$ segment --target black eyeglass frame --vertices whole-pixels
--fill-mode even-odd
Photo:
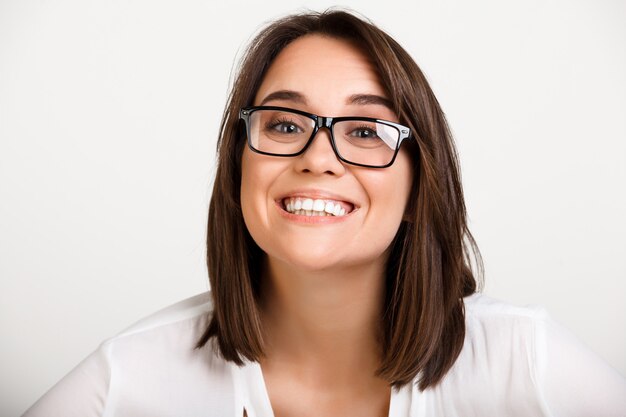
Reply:
[[[390,166],[394,163],[402,142],[406,139],[414,139],[409,128],[401,124],[385,120],[373,118],[356,116],[352,117],[327,117],[321,116],[295,109],[277,106],[253,106],[241,108],[239,118],[244,121],[246,129],[246,134],[248,146],[254,152],[265,155],[281,157],[292,157],[300,155],[305,152],[312,142],[320,128],[326,128],[329,130],[332,148],[337,158],[341,161],[345,163],[357,166],[371,168],[386,168]],[[365,121],[383,124],[395,128],[399,133],[399,138],[391,161],[385,165],[370,165],[357,163],[347,160],[341,156],[336,146],[333,131],[334,124],[343,121]],[[261,151],[257,149],[252,145],[250,133],[250,117],[254,112],[260,110],[271,110],[292,112],[309,118],[315,122],[314,128],[310,136],[301,150],[295,153],[287,154],[279,154]]]

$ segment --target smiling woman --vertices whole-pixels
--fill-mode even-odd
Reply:
[[[552,321],[542,309],[517,307],[476,294],[478,276],[470,267],[481,263],[467,224],[456,153],[442,110],[416,63],[393,39],[372,24],[347,12],[333,11],[288,16],[269,25],[253,41],[245,55],[224,112],[218,146],[218,168],[208,216],[207,255],[211,292],[186,300],[152,316],[106,342],[28,411],[27,416],[279,416],[537,416],[626,415],[625,380]]]
[[[330,122],[304,125],[284,111],[268,115],[283,126],[293,127],[302,133],[288,134],[292,140],[276,142],[274,133],[255,133],[255,129],[250,130],[249,138],[265,137],[259,146],[297,157],[278,158],[253,152],[250,147],[244,149],[242,160],[241,205],[247,228],[254,240],[267,255],[268,274],[284,284],[311,285],[310,292],[339,287],[341,283],[352,282],[345,277],[354,273],[346,268],[358,266],[359,283],[378,282],[387,259],[383,254],[390,245],[402,221],[412,182],[412,158],[406,147],[400,148],[399,140],[390,148],[383,141],[376,121],[335,118]],[[277,56],[264,78],[255,99],[255,104],[263,102],[343,117],[351,116],[396,120],[393,110],[381,104],[386,93],[366,56],[346,42],[325,36],[309,35],[292,42]],[[341,207],[345,212],[344,216],[329,218],[310,217],[313,213],[325,210],[327,204]],[[305,214],[288,214],[283,206],[285,199],[301,200]],[[304,60],[310,50],[325,51],[312,66],[295,65]],[[273,270],[275,262],[289,264],[288,277],[277,277]],[[339,160],[339,155],[354,163],[384,166],[394,162],[386,169],[373,169],[347,164]],[[356,96],[382,97],[378,102],[363,103],[352,99]],[[371,133],[371,139],[354,139],[355,132],[359,130]],[[288,97],[275,95],[277,91],[293,91]],[[319,79],[324,79],[324,88],[319,87]],[[313,129],[320,125],[331,129]],[[393,162],[397,150],[400,156]],[[307,241],[306,245],[293,244]],[[365,140],[374,144],[362,144]],[[306,276],[313,273],[317,278]]]

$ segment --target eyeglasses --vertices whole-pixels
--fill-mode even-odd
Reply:
[[[251,150],[264,155],[291,157],[302,154],[312,142],[320,128],[329,128],[332,148],[339,160],[354,165],[373,168],[384,168],[392,165],[403,140],[412,138],[410,128],[393,122],[365,117],[325,117],[289,108],[269,106],[244,107],[240,111],[240,119],[245,122],[248,144]]]

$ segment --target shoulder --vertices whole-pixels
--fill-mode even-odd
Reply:
[[[176,303],[142,319],[103,344],[111,365],[111,381],[107,404],[108,409],[116,413],[129,410],[141,401],[145,415],[176,415],[183,409],[185,415],[202,415],[202,410],[212,409],[227,412],[224,400],[231,395],[232,377],[231,366],[218,355],[209,343],[200,349],[195,346],[208,325],[212,308],[211,294],[206,292]]]
[[[214,410],[213,415],[231,415],[232,379],[231,366],[218,356],[208,344],[202,348],[196,348],[197,341],[206,329],[212,310],[211,294],[206,292],[176,303],[142,319],[117,335],[106,340],[88,357],[54,387],[27,412],[27,416],[53,415],[83,416],[136,415],[139,409],[142,415],[206,415],[207,410]]]
[[[508,407],[517,407],[519,413],[514,415],[541,415],[545,408],[537,385],[538,367],[541,363],[541,348],[544,338],[545,322],[549,317],[545,309],[539,306],[519,306],[508,303],[480,294],[475,294],[465,298],[465,321],[466,325],[464,345],[455,363],[443,380],[429,395],[442,401],[447,400],[450,408],[458,409],[480,411],[481,415],[507,415]]]
[[[457,362],[459,366],[488,366],[494,373],[502,371],[509,372],[520,372],[517,368],[524,369],[524,374],[531,378],[530,374],[539,360],[539,355],[545,343],[545,334],[546,324],[550,321],[550,317],[545,308],[537,305],[519,306],[489,297],[482,294],[475,294],[465,299],[465,312],[466,334],[463,349]]]
[[[205,292],[183,300],[164,308],[141,319],[121,332],[103,342],[100,349],[106,351],[109,359],[118,359],[122,357],[136,354],[147,355],[168,355],[172,357],[178,357],[183,353],[194,354],[196,343],[207,327],[212,309],[211,292]]]
[[[213,305],[210,292],[207,291],[175,303],[160,310],[141,319],[117,335],[107,340],[105,343],[135,336],[172,327],[182,326],[190,322],[205,321],[211,313]]]
[[[168,369],[168,372],[195,372],[195,367],[211,369],[224,366],[209,344],[200,349],[196,349],[196,344],[208,326],[213,306],[210,292],[205,292],[173,304],[143,318],[115,336],[104,341],[100,348],[105,351],[113,369],[117,369],[126,378],[141,378],[154,373],[154,369]]]
[[[534,304],[522,306],[512,304],[485,295],[480,293],[476,293],[465,298],[464,302],[466,314],[466,320],[491,321],[505,320],[542,321],[549,317],[544,307]]]

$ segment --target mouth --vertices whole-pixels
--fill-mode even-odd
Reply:
[[[311,217],[318,216],[342,217],[354,211],[355,207],[352,203],[344,201],[329,199],[321,199],[297,196],[290,196],[280,200],[280,204],[283,209],[284,210],[292,214]]]

